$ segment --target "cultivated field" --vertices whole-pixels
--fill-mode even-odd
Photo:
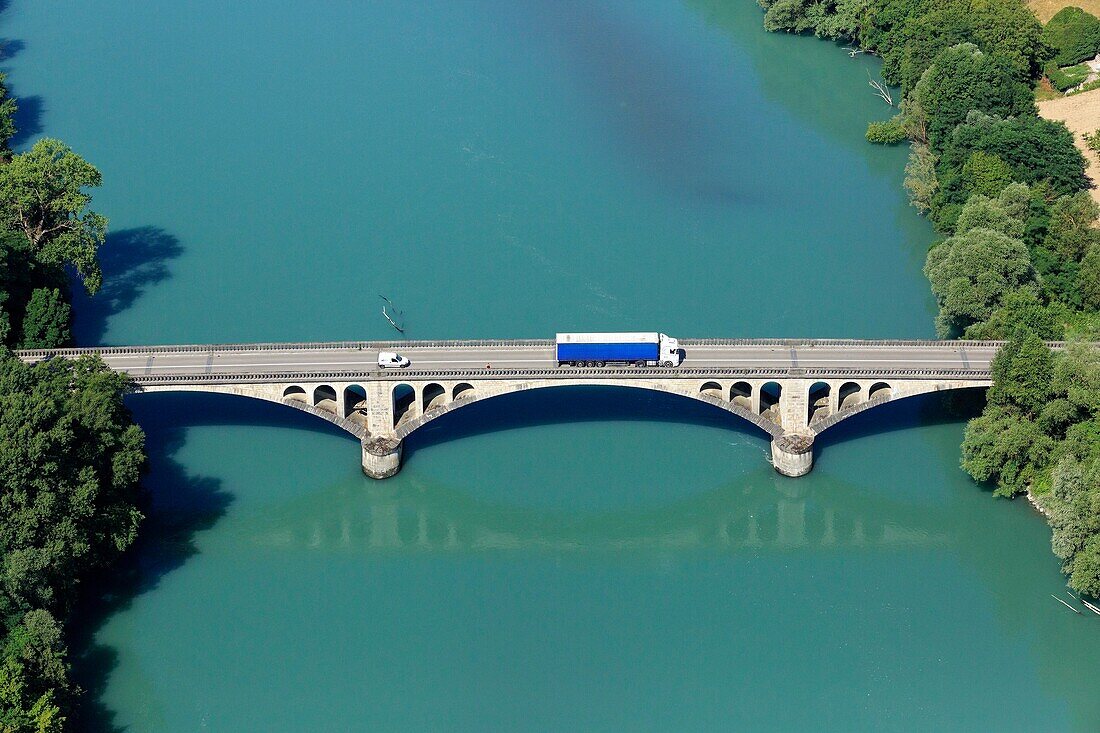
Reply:
[[[1029,0],[1028,5],[1042,22],[1046,23],[1051,17],[1064,7],[1071,6],[1079,7],[1100,18],[1100,0],[1074,0],[1070,2],[1063,0]]]

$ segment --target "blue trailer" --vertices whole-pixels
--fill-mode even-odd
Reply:
[[[682,357],[677,340],[660,333],[556,333],[556,356],[559,366],[588,367],[602,367],[608,364],[623,364],[641,367],[648,366],[676,367],[680,365]]]

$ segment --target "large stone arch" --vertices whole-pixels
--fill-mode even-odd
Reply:
[[[861,401],[853,405],[841,408],[835,413],[811,425],[810,430],[817,436],[827,429],[848,418],[878,406],[901,399],[941,391],[964,389],[985,388],[991,385],[991,381],[979,381],[969,380],[940,382],[918,381],[911,382],[901,381],[894,381],[888,385],[889,389],[879,391],[875,397]],[[862,387],[865,392],[873,384],[869,381]],[[887,383],[875,381],[874,386]]]
[[[453,400],[401,423],[395,431],[395,438],[400,441],[429,422],[462,407],[494,397],[536,389],[571,386],[619,387],[657,391],[707,403],[744,419],[773,437],[784,434],[783,428],[775,423],[725,399],[719,395],[698,392],[694,384],[684,384],[679,390],[648,381],[635,379],[588,379],[564,379],[542,380],[518,383],[496,382],[476,382],[473,389],[466,393],[461,400]]]
[[[368,438],[369,434],[364,426],[340,416],[329,410],[312,405],[307,401],[290,395],[300,394],[295,388],[302,389],[308,395],[313,393],[313,388],[319,385],[307,384],[303,385],[273,384],[236,385],[200,384],[192,385],[182,384],[180,385],[157,385],[140,387],[139,392],[201,392],[217,394],[223,394],[262,400],[290,407],[322,419],[346,431],[362,441]]]

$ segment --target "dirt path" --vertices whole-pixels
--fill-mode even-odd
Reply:
[[[1100,88],[1091,91],[1063,98],[1038,102],[1039,115],[1047,119],[1064,121],[1074,134],[1075,142],[1088,161],[1086,172],[1093,181],[1092,197],[1100,204],[1100,156],[1085,145],[1083,134],[1096,132],[1100,127]]]

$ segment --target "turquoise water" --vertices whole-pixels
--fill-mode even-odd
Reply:
[[[88,612],[75,646],[90,708],[83,730],[250,730],[1090,730],[1100,719],[1094,679],[1100,657],[1100,619],[1073,616],[1048,596],[1065,592],[1044,524],[1023,505],[994,501],[957,469],[962,422],[938,402],[917,400],[869,412],[831,431],[812,475],[793,482],[771,472],[765,438],[709,407],[654,394],[577,389],[503,397],[452,413],[409,439],[400,475],[376,484],[359,473],[358,444],[305,414],[239,399],[189,395],[139,395],[131,405],[150,438],[152,507],[142,543]],[[890,114],[865,83],[876,64],[822,42],[764,33],[755,3],[388,2],[292,3],[15,3],[1,17],[13,51],[6,70],[24,105],[22,146],[44,133],[63,138],[104,171],[95,205],[112,218],[105,293],[78,303],[78,335],[83,344],[390,338],[378,294],[404,309],[409,337],[544,337],[560,329],[660,329],[677,336],[931,337],[933,304],[919,269],[932,231],[905,203],[901,182],[905,151],[862,143],[866,121]]]

